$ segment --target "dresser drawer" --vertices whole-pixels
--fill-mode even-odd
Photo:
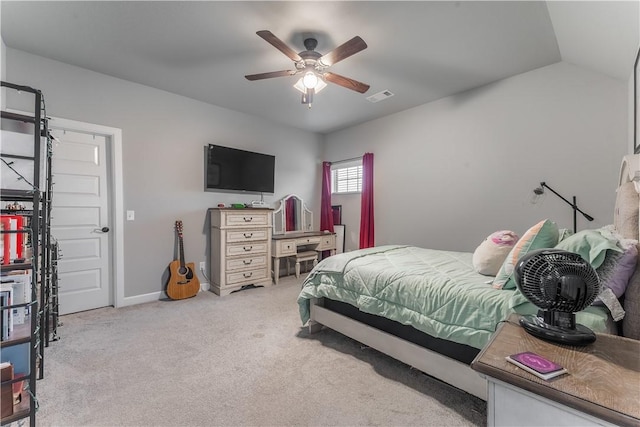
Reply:
[[[327,234],[329,235],[325,235],[321,236],[319,245],[317,246],[316,250],[326,250],[335,249],[336,247],[336,236],[333,234]]]
[[[257,254],[267,253],[268,250],[266,242],[257,242],[255,243],[251,242],[246,244],[240,244],[228,245],[226,248],[226,256],[234,256],[241,255],[245,256]]]
[[[270,224],[269,219],[270,212],[252,212],[249,210],[241,212],[225,212],[225,218],[224,225],[228,227],[240,227],[263,226],[267,226]]]
[[[301,246],[304,245],[318,244],[322,241],[321,240],[320,236],[312,236],[314,237],[309,237],[296,239],[296,244]]]
[[[269,229],[246,229],[244,230],[237,230],[227,231],[226,238],[227,243],[247,242],[254,241],[267,240],[269,235],[268,236]]]
[[[275,249],[276,253],[276,256],[280,256],[293,255],[297,252],[296,245],[294,241],[278,241],[277,240]]]
[[[232,285],[244,282],[248,283],[252,283],[258,281],[266,279],[268,274],[268,269],[263,267],[263,268],[248,270],[232,273],[227,273],[226,278],[226,285]]]
[[[267,265],[267,259],[265,255],[259,255],[257,256],[249,257],[245,258],[227,259],[226,263],[226,267],[227,271],[253,269],[253,268],[264,267]]]

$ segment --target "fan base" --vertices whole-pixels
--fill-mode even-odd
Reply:
[[[594,332],[585,326],[578,324],[575,325],[575,329],[569,329],[545,323],[539,316],[528,315],[530,316],[522,316],[519,323],[527,332],[536,337],[545,340],[567,345],[580,346],[591,344],[596,340],[596,336]]]

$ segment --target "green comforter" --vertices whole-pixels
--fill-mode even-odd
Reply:
[[[499,323],[511,313],[532,314],[538,311],[518,290],[496,290],[491,287],[492,277],[480,275],[473,270],[471,253],[444,251],[407,246],[381,246],[336,255],[323,260],[310,272],[303,284],[298,299],[300,315],[304,325],[309,319],[309,299],[325,297],[351,304],[364,312],[385,317],[403,324],[410,325],[421,331],[433,336],[468,345],[480,349],[486,344]],[[604,309],[592,307],[577,321],[597,331],[605,331],[607,313]]]

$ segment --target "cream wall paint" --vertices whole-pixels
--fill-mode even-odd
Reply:
[[[578,230],[611,224],[619,166],[623,155],[627,153],[627,84],[569,64],[561,62],[463,93],[328,135],[325,148],[325,160],[333,161],[360,156],[367,151],[375,153],[374,170],[376,244],[408,244],[437,249],[471,251],[489,234],[499,229],[511,229],[520,234],[540,219],[551,218],[562,227],[573,228],[571,207],[550,193],[542,204],[531,205],[528,200],[532,190],[543,180],[566,198],[577,197],[578,206],[597,219],[591,223],[579,217]],[[356,249],[358,242],[360,196],[333,197],[332,204],[342,204],[347,233],[346,250]]]
[[[19,84],[26,84],[44,91],[48,114],[52,116],[114,127],[122,129],[123,146],[124,200],[125,210],[135,210],[135,221],[125,221],[125,297],[149,294],[163,290],[167,266],[174,256],[174,221],[180,218],[184,223],[185,258],[197,264],[207,259],[209,253],[207,209],[221,203],[244,202],[259,199],[260,195],[203,192],[204,173],[203,146],[213,143],[276,155],[276,190],[274,195],[265,195],[265,201],[273,205],[275,201],[289,193],[295,193],[309,202],[314,212],[318,212],[319,174],[321,158],[321,136],[158,90],[12,49],[7,49],[7,80]],[[8,96],[8,107],[23,110],[33,107]]]

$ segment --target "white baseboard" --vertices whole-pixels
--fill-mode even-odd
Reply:
[[[157,301],[162,298],[167,296],[164,292],[161,291],[157,292],[122,298],[122,304],[118,307],[123,307],[128,306],[150,302]]]
[[[123,307],[156,301],[168,298],[165,291],[160,291],[151,293],[128,297],[123,298],[122,303],[119,307]],[[200,283],[200,291],[209,291],[210,287],[209,283]]]

